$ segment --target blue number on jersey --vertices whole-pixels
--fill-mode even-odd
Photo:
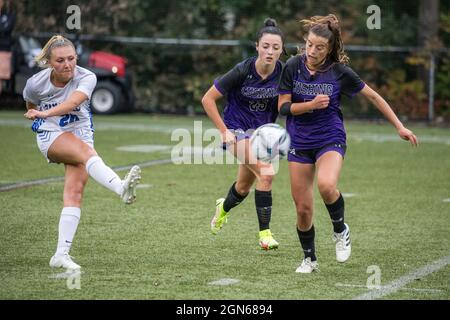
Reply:
[[[63,116],[60,121],[59,124],[61,127],[67,126],[67,125],[76,121],[79,121],[79,117],[76,115],[71,114],[67,114]]]
[[[42,124],[43,122],[44,124],[45,120],[40,118],[36,118],[33,122],[31,128],[33,132],[37,132],[39,128]]]

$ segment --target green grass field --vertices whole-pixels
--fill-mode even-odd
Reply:
[[[209,224],[214,211],[215,198],[225,196],[237,172],[237,165],[185,165],[161,164],[145,166],[142,171],[142,188],[138,190],[138,200],[133,206],[126,206],[112,193],[90,180],[85,192],[81,219],[71,253],[83,268],[79,290],[70,290],[65,279],[59,279],[47,264],[56,247],[58,221],[62,205],[63,181],[0,192],[0,299],[288,299],[351,299],[372,291],[365,286],[371,274],[366,272],[370,265],[381,269],[381,286],[388,286],[405,276],[440,259],[446,259],[443,267],[406,283],[380,299],[450,299],[450,130],[411,126],[422,142],[417,150],[396,137],[394,129],[388,125],[350,122],[346,124],[349,137],[347,154],[339,186],[346,195],[346,220],[352,229],[352,256],[346,264],[336,263],[330,219],[317,191],[315,197],[316,248],[321,272],[309,275],[295,274],[295,270],[301,261],[302,256],[295,228],[295,209],[291,199],[287,163],[283,160],[273,186],[273,212],[271,228],[280,244],[279,251],[261,252],[258,247],[258,232],[253,193],[239,206],[233,210],[226,226],[216,237],[209,233]],[[204,129],[213,126],[206,118],[164,117],[145,115],[121,115],[108,117],[94,116],[96,149],[109,166],[121,166],[161,159],[170,159],[170,151],[146,152],[125,152],[116,148],[131,145],[172,145],[170,132],[177,128],[193,128],[193,120],[202,120]],[[36,146],[35,138],[21,112],[0,112],[0,168],[0,186],[63,175],[63,165],[48,165]],[[225,278],[240,280],[236,284],[221,286],[208,283]]]

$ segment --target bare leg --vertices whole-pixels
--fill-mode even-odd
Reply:
[[[63,199],[64,203],[64,207],[76,207],[80,208],[81,206],[83,193],[89,177],[84,166],[80,164],[79,165],[75,165],[65,164],[65,181]]]
[[[290,177],[291,183],[291,193],[296,206],[297,218],[297,226],[299,230],[306,231],[311,228],[313,221],[313,187],[315,170],[315,166],[312,164],[306,164],[294,162],[289,162]]]
[[[58,163],[71,164],[76,165],[81,164],[85,165],[88,160],[93,156],[97,156],[96,151],[73,134],[69,132],[66,132],[62,134],[53,142],[48,151],[48,157],[53,161]]]
[[[235,187],[237,192],[242,195],[247,194],[248,194],[253,184],[256,179],[256,177],[253,171],[249,169],[246,165],[242,164],[239,165],[239,166],[237,178]]]
[[[318,173],[318,185],[319,191],[330,215],[333,225],[334,233],[342,233],[346,228],[344,222],[344,207],[345,205],[344,200],[337,188],[340,173],[343,163],[343,158],[338,152],[330,151],[322,155],[317,161]]]
[[[343,162],[342,155],[334,151],[329,151],[322,155],[317,161],[318,173],[318,186],[321,196],[324,201],[330,216],[333,226],[334,233],[333,238],[336,243],[336,260],[343,263],[349,259],[351,252],[350,230],[347,224],[344,223],[344,216],[345,206],[344,199],[337,188],[339,177]]]
[[[340,194],[337,188],[340,172],[343,164],[343,160],[342,155],[334,151],[330,151],[325,153],[318,159],[317,164],[317,178],[318,188],[322,198],[326,204],[330,204],[334,203],[338,199]]]
[[[66,164],[75,165],[83,165],[90,176],[96,181],[105,187],[119,195],[122,196],[124,190],[121,179],[118,176],[112,169],[105,165],[101,158],[97,155],[96,151],[69,131],[62,134],[53,142],[48,151],[48,157],[53,161]]]
[[[241,162],[238,173],[236,182],[231,187],[226,198],[218,200],[216,204],[216,211],[211,224],[211,229],[214,234],[218,232],[222,227],[230,210],[241,203],[247,196],[253,183],[257,180],[257,188],[255,192],[255,199],[258,215],[258,220],[260,224],[260,230],[262,226],[267,230],[271,215],[272,199],[271,193],[273,173],[273,168],[270,164],[266,164],[262,162],[251,159],[249,139],[243,139],[234,144],[229,151]],[[260,215],[258,209],[260,207],[264,209],[264,214]],[[263,197],[263,205],[258,204]],[[264,218],[262,221],[260,216]],[[264,193],[262,196],[260,193]]]
[[[290,175],[291,181],[291,192],[296,206],[297,218],[297,224],[296,229],[305,258],[300,266],[297,268],[296,272],[305,273],[309,273],[318,267],[317,266],[315,251],[315,231],[313,221],[313,188],[315,168],[315,164],[306,164],[294,162],[289,162]]]
[[[254,176],[257,180],[257,186],[256,186],[258,190],[271,191],[272,185],[273,177],[275,173],[272,165],[261,161],[257,161],[252,155],[250,149],[250,143],[249,139],[243,139],[236,143],[232,151],[236,158],[240,160],[247,170],[242,172],[242,178],[248,181],[253,183],[255,179],[250,179],[251,175],[248,171],[252,172]],[[250,186],[247,188],[250,189]]]

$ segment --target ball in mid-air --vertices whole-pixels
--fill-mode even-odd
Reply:
[[[250,143],[252,152],[255,157],[259,160],[265,162],[271,162],[277,158],[283,158],[288,154],[290,145],[290,137],[286,129],[279,125],[275,123],[270,123],[261,126],[254,131],[250,139]]]

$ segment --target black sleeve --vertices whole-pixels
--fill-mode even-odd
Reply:
[[[278,93],[281,94],[290,94],[292,93],[293,85],[293,76],[298,68],[298,58],[299,57],[295,56],[289,59],[286,64],[283,68],[280,78],[278,89]]]
[[[230,90],[235,87],[240,86],[245,79],[247,73],[249,69],[248,67],[250,63],[246,60],[238,64],[232,69],[225,74],[221,76],[214,80],[214,85],[219,92],[223,95],[226,96]]]
[[[6,17],[7,18],[1,21],[0,22],[0,34],[2,34],[4,36],[11,34],[15,24],[15,16],[12,14],[7,14],[2,17]]]
[[[349,97],[352,97],[364,88],[365,84],[355,72],[349,67],[345,65],[340,65],[339,68],[341,74],[340,77],[341,89],[341,93]]]

